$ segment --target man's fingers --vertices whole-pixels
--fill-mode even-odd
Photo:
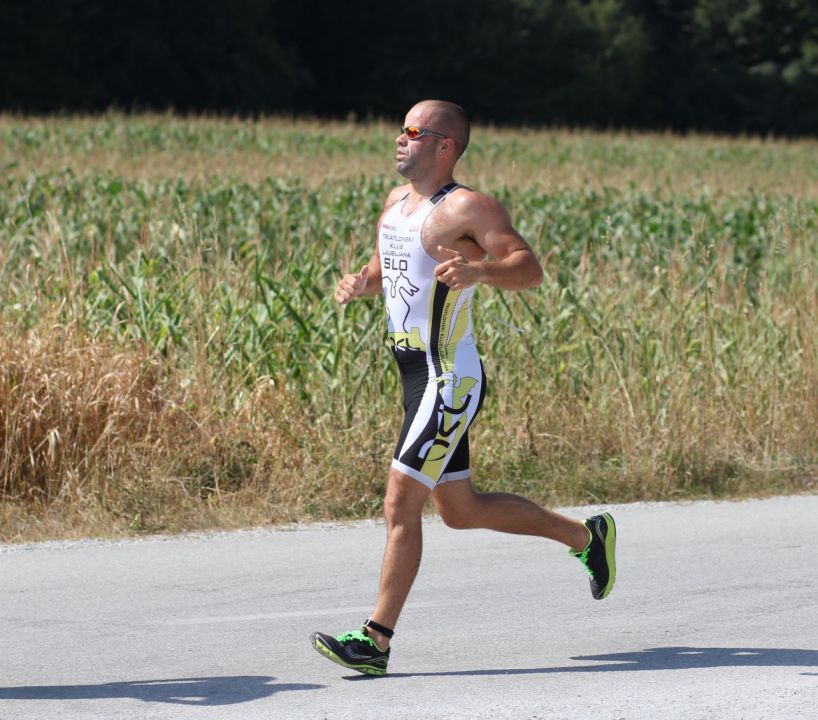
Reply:
[[[454,270],[457,265],[457,259],[451,259],[453,260],[448,260],[436,266],[434,272],[435,276],[439,279],[445,274],[450,271]]]
[[[440,266],[437,268],[441,268],[439,272],[436,268],[436,279],[441,282],[450,287],[452,287],[453,283],[456,282],[452,268]]]
[[[450,255],[451,258],[442,262],[436,266],[434,271],[437,278],[441,278],[444,273],[466,262],[462,254],[454,250],[438,245],[438,251]]]
[[[351,295],[347,289],[343,285],[339,284],[339,285],[336,289],[334,296],[339,303],[344,304],[351,299]]]
[[[445,261],[436,266],[434,272],[436,280],[446,285],[451,289],[456,290],[465,288],[475,284],[474,275],[469,262],[464,259],[461,255],[457,254],[457,257]]]
[[[344,276],[338,284],[333,297],[341,304],[346,304],[352,299],[361,293],[366,285],[368,274],[368,265],[364,265],[358,274],[349,273]]]
[[[458,257],[461,255],[458,251],[445,247],[441,245],[438,245],[438,251],[450,255],[454,258]]]

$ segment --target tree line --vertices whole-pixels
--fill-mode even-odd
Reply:
[[[291,113],[329,117],[399,116],[417,98],[442,97],[461,103],[476,120],[504,124],[622,127],[793,135],[814,135],[818,126],[818,3],[812,0],[412,0],[397,4],[366,1],[202,0],[108,0],[5,0],[0,7],[0,110],[25,113],[96,112],[110,108],[239,114]]]

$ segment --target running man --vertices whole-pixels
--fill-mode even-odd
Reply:
[[[615,524],[608,512],[580,522],[541,507],[522,497],[505,493],[477,493],[470,480],[468,430],[482,404],[487,383],[472,336],[471,301],[477,282],[508,290],[530,289],[542,283],[543,270],[528,244],[512,226],[508,214],[495,199],[458,184],[453,177],[454,167],[468,145],[470,128],[464,109],[446,101],[428,100],[411,107],[397,138],[396,169],[408,182],[389,193],[378,224],[378,241],[371,259],[359,272],[344,275],[333,295],[342,306],[357,297],[384,294],[391,347],[402,379],[405,417],[389,473],[384,508],[388,533],[378,596],[373,612],[361,629],[334,637],[317,631],[311,638],[315,649],[338,664],[371,675],[384,675],[389,658],[390,640],[420,565],[422,544],[421,510],[430,496],[443,521],[453,529],[479,528],[548,538],[566,545],[588,570],[593,598],[606,598],[615,584]]]

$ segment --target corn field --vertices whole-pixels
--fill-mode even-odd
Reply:
[[[0,350],[0,536],[4,539],[169,530],[323,518],[363,517],[378,512],[400,418],[399,382],[385,345],[385,313],[378,297],[338,307],[330,296],[343,269],[359,267],[370,256],[381,203],[397,179],[388,166],[395,131],[381,123],[333,123],[109,115],[100,118],[0,119]],[[476,486],[521,492],[543,503],[588,503],[815,490],[818,449],[818,143],[477,128],[458,179],[499,197],[547,271],[542,287],[518,294],[479,287],[475,306],[476,334],[489,377],[489,397],[471,436]]]

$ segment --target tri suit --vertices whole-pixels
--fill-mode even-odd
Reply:
[[[470,477],[468,429],[481,407],[485,393],[485,375],[472,336],[471,303],[475,287],[455,291],[435,279],[434,270],[439,263],[422,246],[423,226],[435,209],[459,185],[450,182],[410,214],[404,214],[406,195],[385,213],[379,228],[379,251],[388,322],[388,338],[402,378],[405,417],[391,466],[431,488],[441,482],[463,479]]]

